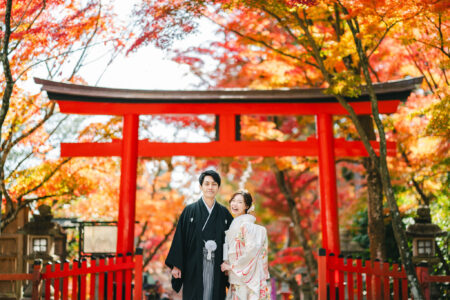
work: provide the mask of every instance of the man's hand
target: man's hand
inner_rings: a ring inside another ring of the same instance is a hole
[[[174,266],[171,271],[172,276],[175,278],[181,278],[181,270]]]

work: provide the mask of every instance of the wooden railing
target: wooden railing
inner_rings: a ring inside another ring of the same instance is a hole
[[[33,274],[0,274],[0,280],[29,280],[33,285],[33,300],[38,300],[44,291],[46,300],[52,299],[57,300],[81,300],[92,299],[104,300],[109,299],[142,300],[142,280],[143,266],[142,249],[137,249],[134,257],[131,253],[125,256],[119,255],[106,258],[92,258],[79,261],[74,260],[72,264],[68,262],[53,264],[48,264],[42,269],[39,261],[35,261]]]
[[[365,299],[369,300],[396,299],[408,299],[408,282],[406,273],[401,265],[395,264],[384,263],[377,261],[374,262],[366,261],[364,265],[361,259],[344,258],[343,256],[335,257],[332,253],[327,255],[325,249],[320,249],[318,260],[318,290],[319,300],[324,300],[329,299],[334,300],[339,299],[360,300]],[[430,276],[426,265],[419,265],[416,269],[417,274],[426,298],[430,300],[430,282],[450,282],[450,276]]]
[[[33,286],[32,289],[33,293],[32,295],[32,299],[38,299],[39,286],[41,275],[40,270],[41,272],[41,261],[38,260],[34,262],[33,267],[33,271],[32,273],[10,274],[4,274],[0,273],[0,281],[27,281],[31,282]]]

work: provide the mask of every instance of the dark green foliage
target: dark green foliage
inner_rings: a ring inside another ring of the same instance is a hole
[[[342,177],[347,181],[349,181],[353,179],[354,177],[354,172],[346,167],[344,166],[342,169]]]
[[[363,253],[363,258],[368,259],[370,258],[369,242],[368,229],[368,216],[367,209],[358,212],[354,218],[352,226],[353,230],[351,232],[353,236],[353,240],[357,242],[361,247],[365,249],[365,253]],[[400,256],[398,250],[393,231],[391,223],[387,214],[384,218],[385,220],[386,248],[387,257],[388,261],[399,261]]]

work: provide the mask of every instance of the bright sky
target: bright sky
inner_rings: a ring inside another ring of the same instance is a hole
[[[110,55],[102,55],[109,50],[102,45],[90,49],[88,58],[85,60],[85,64],[78,73],[90,85],[95,85],[105,87],[135,89],[162,90],[185,89],[196,89],[195,85],[201,82],[195,75],[191,74],[187,66],[178,64],[170,60],[168,53],[149,44],[140,48],[135,52],[131,53],[127,56],[121,55],[115,58],[111,65],[108,66],[105,73],[101,76],[104,69],[110,59]],[[214,32],[214,26],[208,21],[203,21],[199,27],[199,33],[187,36],[184,40],[174,42],[174,47],[181,48],[198,45],[203,42],[216,39]],[[133,5],[142,0],[110,0],[118,17],[124,24],[128,24]],[[46,79],[48,75],[44,65],[34,69],[29,78],[38,77]],[[38,92],[40,89],[40,85],[36,85],[31,79],[20,84],[25,87],[31,92]],[[100,76],[101,80],[97,83]]]
[[[192,85],[198,82],[197,78],[189,73],[189,68],[184,65],[180,65],[170,60],[162,50],[158,49],[151,45],[141,47],[138,51],[127,56],[122,55],[116,58],[106,71],[97,86],[120,88],[157,90],[178,89],[193,89]],[[82,69],[81,75],[90,85],[94,85],[97,81],[102,69],[105,64],[105,60],[100,60],[95,63],[89,65]]]
[[[165,52],[151,45],[147,45],[126,57],[122,55],[114,60],[100,80],[98,86],[135,89],[193,89],[195,84],[199,83],[199,79],[190,73],[188,67],[184,65],[180,65],[170,60]],[[200,25],[199,33],[187,37],[181,41],[175,41],[174,46],[184,48],[191,46],[197,45],[203,41],[214,39],[213,25],[209,22]],[[103,67],[106,63],[109,57],[105,57],[103,60],[99,60],[83,69],[80,74],[92,85],[96,83]],[[140,0],[113,0],[115,9],[118,16],[126,22],[130,15],[134,4],[140,2]]]

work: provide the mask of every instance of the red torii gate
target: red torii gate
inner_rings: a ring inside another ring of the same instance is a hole
[[[35,78],[35,82],[42,85],[42,90],[46,91],[49,99],[57,102],[62,113],[98,115],[123,115],[123,140],[116,140],[110,143],[61,143],[61,157],[89,156],[122,156],[117,246],[117,253],[133,252],[135,209],[137,156],[152,157],[160,157],[181,155],[198,157],[213,156],[217,157],[250,156],[319,156],[320,210],[323,248],[335,253],[340,253],[338,222],[335,156],[368,156],[362,142],[334,139],[332,116],[349,114],[333,96],[326,95],[323,89],[250,90],[246,89],[191,91],[134,90],[106,88],[62,83]],[[205,143],[163,143],[138,140],[139,114],[216,114],[216,141]],[[240,130],[239,117],[246,114],[277,115],[316,115],[316,137],[311,137],[304,141],[287,142],[267,141],[240,141]],[[386,114],[395,112],[399,103],[407,98],[415,87],[423,81],[421,77],[374,84],[379,103],[379,111]],[[371,105],[366,91],[360,97],[348,99],[357,114],[371,114]],[[396,147],[395,142],[388,142],[388,155],[394,155]],[[372,142],[375,149],[379,148],[377,142]]]

